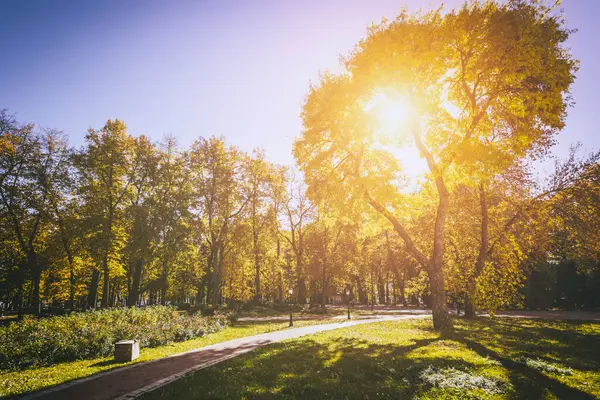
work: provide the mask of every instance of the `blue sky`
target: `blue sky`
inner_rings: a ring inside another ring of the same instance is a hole
[[[158,141],[168,132],[177,137],[181,146],[188,146],[199,136],[222,135],[245,151],[262,146],[270,160],[292,165],[291,143],[301,130],[300,109],[310,81],[316,79],[320,70],[338,68],[338,55],[349,51],[364,34],[369,23],[394,15],[405,2],[411,10],[440,5],[441,1],[351,0],[258,1],[198,0],[160,1],[156,0],[100,1],[34,0],[1,0],[0,8],[0,108],[8,108],[21,122],[33,122],[44,127],[62,130],[69,135],[72,144],[80,146],[88,127],[100,128],[107,119],[120,118],[126,122],[132,135],[144,134]],[[582,142],[584,152],[600,148],[598,132],[600,73],[600,0],[564,0],[563,5],[568,26],[579,30],[568,43],[582,64],[572,91],[577,104],[569,113],[567,128],[560,135],[554,154],[564,157],[571,143]],[[444,2],[449,7],[463,2],[457,0]]]

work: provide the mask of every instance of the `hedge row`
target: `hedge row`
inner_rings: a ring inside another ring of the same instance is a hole
[[[198,313],[190,314],[176,311],[174,307],[156,306],[143,308],[123,308],[96,310],[46,318],[27,317],[0,328],[0,370],[22,369],[33,366],[49,365],[66,361],[95,358],[112,354],[114,342],[125,339],[137,339],[142,347],[153,347],[186,340],[217,331],[227,326],[234,317],[233,313],[216,311],[213,316],[202,316]]]

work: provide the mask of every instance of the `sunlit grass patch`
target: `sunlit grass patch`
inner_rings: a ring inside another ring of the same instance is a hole
[[[488,394],[500,394],[505,392],[505,383],[496,379],[490,378],[472,373],[459,370],[452,368],[439,369],[431,366],[429,366],[419,374],[419,378],[426,384],[434,387],[443,388],[448,388],[464,390],[474,390],[479,389]]]
[[[562,367],[559,365],[537,358],[538,359],[533,359],[525,357],[519,357],[517,361],[537,370],[550,373],[555,373],[561,375],[573,375],[573,370],[570,368]]]

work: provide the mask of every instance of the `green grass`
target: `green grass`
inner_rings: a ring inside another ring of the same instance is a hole
[[[338,315],[344,315],[346,311],[345,309],[327,309],[323,310],[318,308],[313,309],[305,308],[299,309],[296,307],[293,311],[294,317],[317,317],[326,318]],[[289,316],[289,310],[278,310],[264,307],[266,308],[260,308],[247,311],[242,311],[238,313],[240,318],[261,318],[266,319],[270,317],[285,317]]]
[[[177,398],[194,399],[276,399],[280,398],[327,399],[501,399],[505,398],[528,399],[591,399],[600,397],[600,324],[593,323],[531,320],[503,318],[492,320],[483,318],[474,321],[456,320],[454,330],[441,333],[432,331],[430,319],[382,322],[346,328],[274,344],[220,364],[194,373],[144,396],[144,400]]]
[[[131,364],[158,359],[182,352],[217,343],[253,335],[288,328],[288,322],[239,322],[218,332],[183,342],[152,348],[141,349],[140,357],[132,362],[126,363],[114,363],[111,357],[104,357],[93,359],[62,363],[46,367],[31,368],[20,371],[0,372],[0,396],[11,396],[39,390],[98,373]],[[328,320],[307,320],[294,322],[296,327],[332,322]]]

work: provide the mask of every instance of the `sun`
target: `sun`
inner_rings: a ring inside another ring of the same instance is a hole
[[[389,137],[400,134],[401,128],[407,128],[414,114],[414,110],[411,103],[407,97],[398,95],[392,95],[385,92],[376,92],[364,107],[364,111],[371,115],[375,120],[377,132]]]

